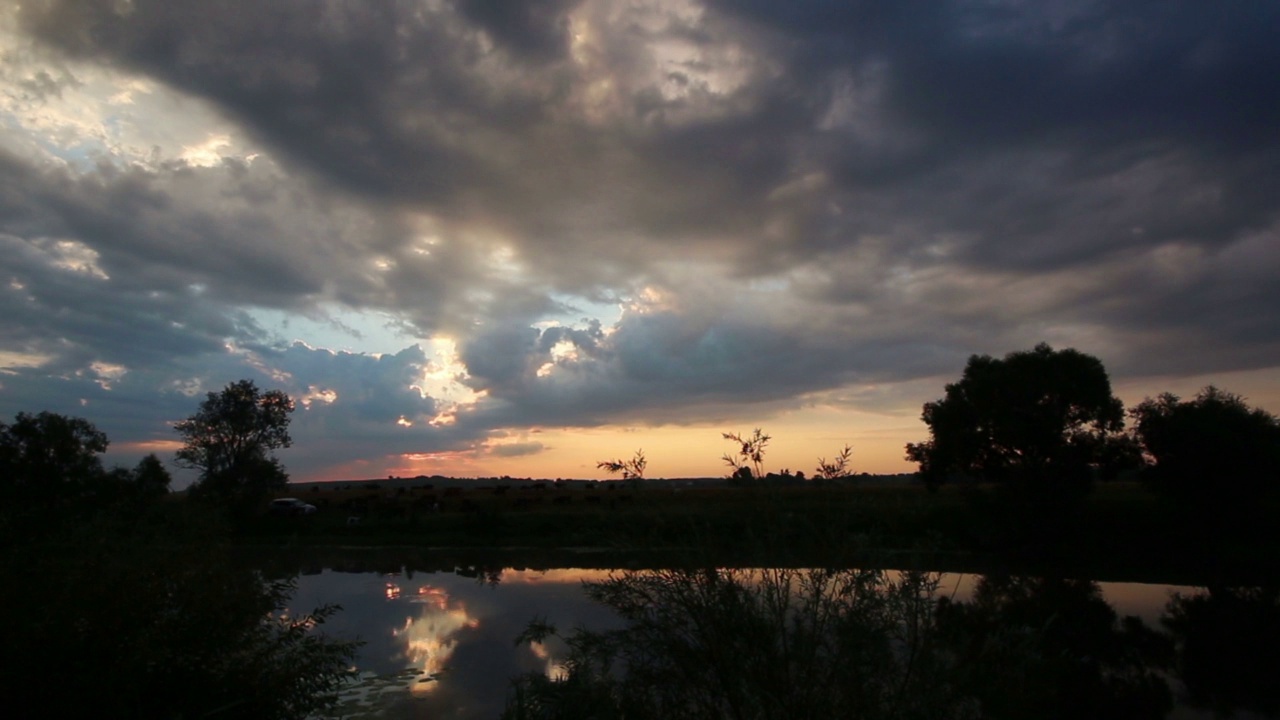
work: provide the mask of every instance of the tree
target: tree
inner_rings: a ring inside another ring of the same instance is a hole
[[[208,393],[197,413],[175,425],[175,429],[183,437],[184,445],[177,453],[177,461],[182,467],[200,470],[200,479],[195,489],[199,492],[247,502],[259,499],[272,490],[282,488],[287,481],[287,473],[270,452],[292,445],[288,427],[295,404],[285,392],[274,389],[261,394],[252,380],[242,380],[228,385],[219,393]]]
[[[0,423],[0,489],[14,508],[20,508],[33,504],[42,506],[77,498],[89,492],[106,477],[99,455],[108,447],[108,437],[87,420],[43,411],[36,415],[20,412],[12,424]]]
[[[147,496],[162,496],[169,492],[171,483],[171,475],[157,456],[153,453],[142,458],[132,473],[132,479],[139,492]]]
[[[1124,414],[1122,402],[1113,395],[1107,374],[1099,359],[1072,349],[1056,351],[1043,342],[1030,351],[1013,352],[998,360],[989,356],[971,356],[959,382],[947,385],[945,398],[924,404],[922,419],[931,431],[930,440],[906,445],[907,459],[919,463],[921,477],[932,488],[954,476],[997,482],[1023,496],[1044,499],[1082,496],[1121,436]]]
[[[1199,511],[1228,511],[1233,514],[1251,507],[1280,484],[1280,419],[1260,409],[1250,408],[1240,396],[1208,386],[1193,399],[1185,402],[1168,392],[1155,399],[1147,398],[1129,412],[1135,423],[1135,434],[1150,462],[1145,471],[1146,478],[1152,487]]]

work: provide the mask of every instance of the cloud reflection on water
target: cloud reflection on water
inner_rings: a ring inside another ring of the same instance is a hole
[[[479,628],[480,620],[469,615],[464,603],[450,596],[445,589],[428,585],[420,585],[409,598],[410,603],[420,608],[419,615],[406,617],[402,626],[392,630],[393,637],[403,643],[403,657],[411,667],[425,678],[435,678],[448,667],[450,659],[458,645],[458,635],[462,630]],[[439,685],[435,682],[417,682],[410,688],[414,692],[433,692]]]

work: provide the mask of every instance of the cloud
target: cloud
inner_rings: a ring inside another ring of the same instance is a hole
[[[495,456],[507,458],[534,455],[546,449],[545,444],[538,442],[523,442],[521,443],[507,443],[497,444],[490,446],[489,453]]]
[[[1280,49],[1273,36],[1280,10],[1265,1],[1210,7],[1190,3],[726,2],[708,0],[387,3],[325,6],[285,0],[224,10],[197,0],[136,0],[132,3],[48,1],[5,11],[1,112],[10,131],[0,141],[0,340],[17,373],[44,397],[5,381],[0,407],[45,400],[61,407],[129,396],[168,409],[175,387],[211,387],[245,373],[286,378],[298,396],[331,391],[298,417],[317,467],[338,457],[474,449],[501,428],[701,422],[796,410],[823,398],[882,408],[903,407],[925,379],[954,376],[970,353],[1002,354],[1043,340],[1097,354],[1119,376],[1202,374],[1274,367],[1280,343],[1280,293],[1280,215],[1271,192],[1280,169]],[[294,343],[261,321],[266,311],[320,322],[339,317],[390,317],[406,342],[372,351]],[[426,396],[411,387],[437,358],[412,342],[452,342],[458,368]],[[155,416],[126,426],[131,437],[156,435]],[[96,376],[93,363],[126,368],[114,382]]]

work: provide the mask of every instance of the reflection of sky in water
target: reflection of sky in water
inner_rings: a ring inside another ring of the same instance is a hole
[[[532,619],[544,620],[566,633],[578,626],[599,629],[618,625],[611,611],[589,601],[582,592],[582,581],[606,579],[608,571],[562,569],[543,571],[504,570],[497,586],[451,573],[402,573],[396,574],[324,572],[300,577],[291,608],[300,613],[329,602],[343,607],[322,629],[329,634],[366,641],[355,663],[365,679],[358,692],[360,702],[344,707],[344,717],[493,719],[501,714],[512,676],[531,671],[555,675],[566,650],[558,640],[515,646],[514,641]],[[1154,625],[1172,591],[1193,589],[1131,583],[1102,583],[1103,594],[1120,615],[1135,615]],[[936,593],[962,601],[969,599],[979,575],[944,575]],[[1196,717],[1181,710],[1173,718]]]
[[[479,620],[468,616],[466,608],[460,602],[452,601],[445,590],[428,585],[421,585],[407,598],[412,607],[420,608],[419,614],[406,617],[401,628],[392,630],[392,637],[404,642],[404,655],[407,665],[428,678],[436,677],[447,668],[449,659],[457,644],[457,634],[465,628],[478,628]],[[412,689],[417,692],[429,692],[439,686],[437,682],[416,682]],[[388,600],[402,599],[400,586],[388,582]],[[396,591],[394,598],[391,593],[393,587]]]
[[[531,671],[554,673],[565,648],[553,638],[544,644],[514,646],[514,641],[532,619],[544,619],[566,632],[579,625],[599,629],[617,624],[610,610],[590,602],[582,593],[581,581],[606,577],[606,572],[573,570],[503,571],[500,584],[490,585],[451,573],[378,574],[326,572],[300,577],[291,608],[303,612],[325,603],[341,604],[342,609],[321,629],[331,635],[365,640],[355,663],[365,678],[358,692],[363,703],[346,707],[346,717],[495,718],[501,713],[512,676]]]

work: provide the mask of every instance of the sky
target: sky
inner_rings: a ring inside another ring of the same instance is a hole
[[[150,451],[169,461],[179,445],[172,423],[194,413],[204,396],[244,377],[294,397],[293,446],[278,454],[296,481],[442,473],[462,477],[603,477],[595,463],[645,451],[651,477],[725,476],[723,432],[769,432],[766,468],[806,471],[851,443],[856,472],[912,472],[902,446],[928,438],[920,406],[940,397],[974,353],[999,356],[1044,342],[1098,356],[1126,405],[1169,390],[1187,397],[1211,383],[1280,413],[1280,4],[1273,0],[1092,2],[1085,0],[705,0],[393,0],[365,3],[315,0],[4,0],[0,7],[0,418],[45,410],[87,418],[112,439],[108,460],[128,464]]]

